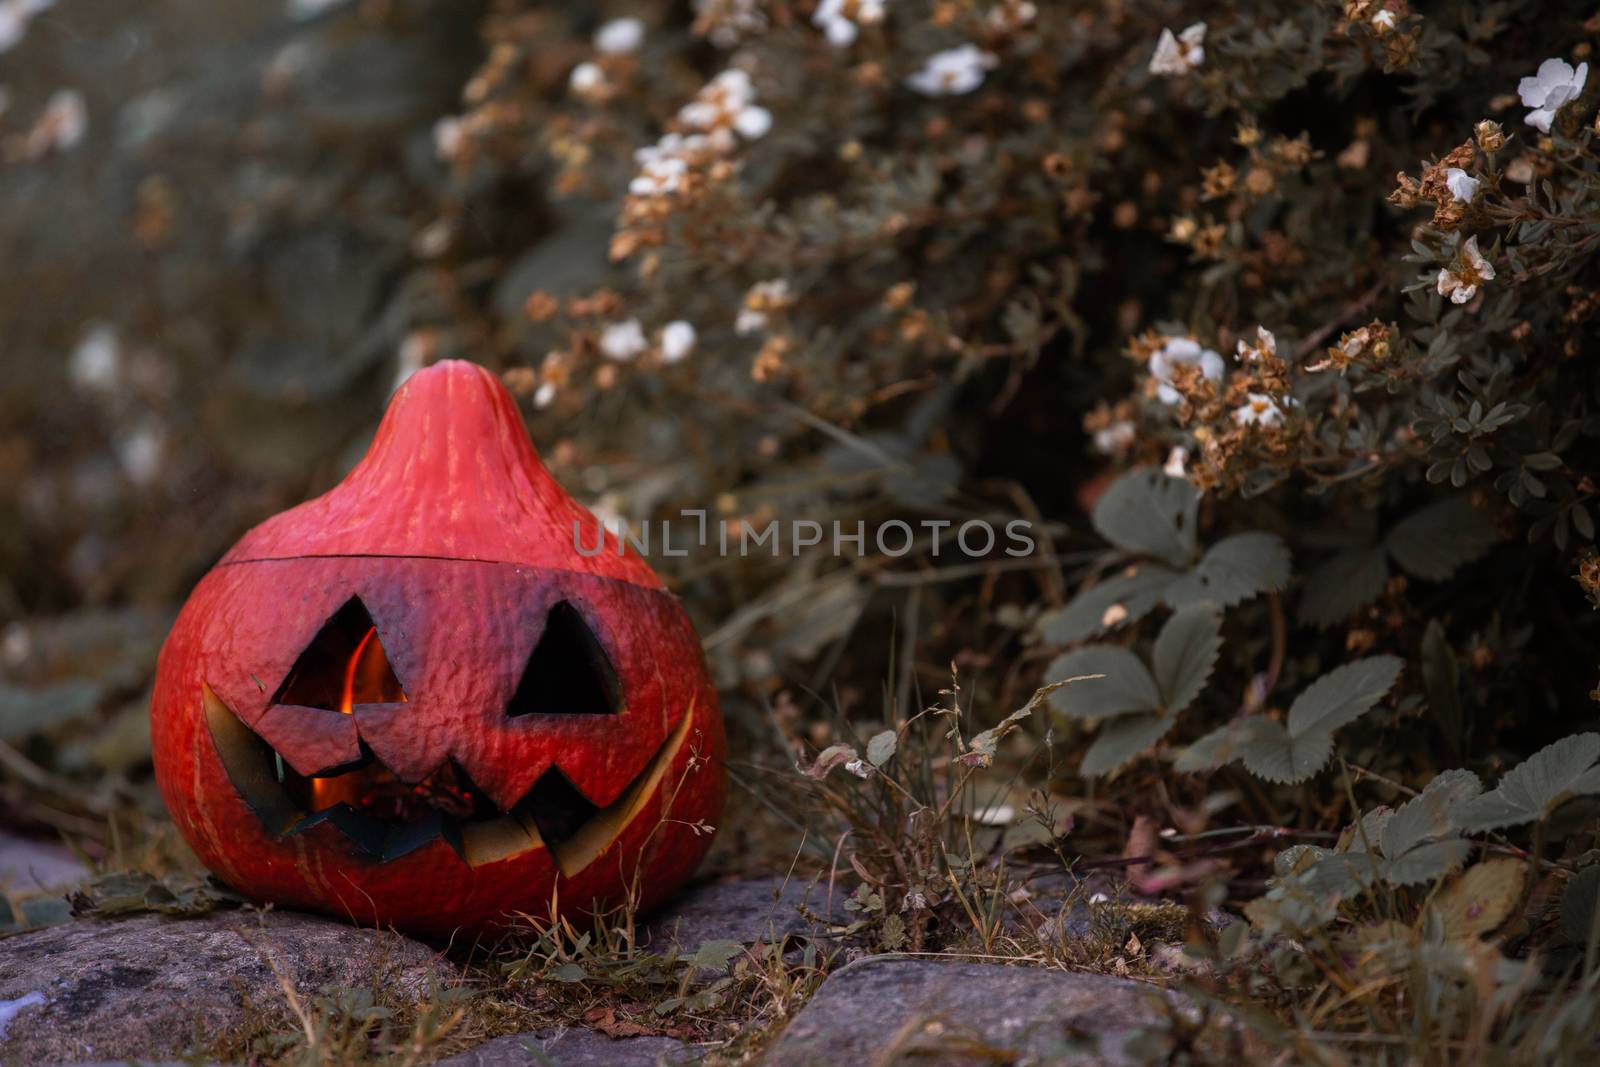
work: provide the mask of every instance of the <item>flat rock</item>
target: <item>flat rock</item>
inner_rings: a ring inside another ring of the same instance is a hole
[[[695,1046],[672,1038],[657,1036],[635,1036],[615,1039],[584,1028],[511,1035],[495,1039],[468,1051],[439,1062],[436,1067],[600,1067],[649,1067],[684,1064],[697,1060],[701,1055]],[[534,1047],[540,1049],[537,1055],[530,1049]]]
[[[1061,1067],[1111,1067],[1138,1062],[1122,1052],[1125,1039],[1186,1003],[1175,995],[1129,980],[1028,967],[881,956],[857,961],[830,976],[780,1037],[763,1067],[797,1067],[838,1063],[898,1063],[904,1057],[920,1064],[957,1065],[1021,1061],[1047,1063]]]
[[[650,946],[658,950],[673,942],[688,952],[709,941],[730,940],[748,944],[763,941],[769,943],[793,936],[813,937],[822,932],[820,918],[828,914],[827,886],[812,886],[806,881],[775,876],[707,882],[686,890],[656,912],[642,928]],[[845,893],[836,887],[832,904],[835,913],[839,912]]]
[[[283,993],[268,961],[270,957],[299,993],[312,996],[323,986],[379,986],[403,996],[421,996],[435,978],[448,981],[456,972],[429,947],[390,932],[361,929],[331,920],[284,912],[236,911],[182,920],[150,915],[111,921],[81,920],[0,940],[0,1003],[42,993],[43,1001],[16,1013],[0,1046],[0,1064],[46,1064],[134,1058],[157,1059],[185,1052],[199,1035],[218,1033],[246,1018],[247,1013],[283,1007]]]
[[[19,837],[0,831],[0,893],[28,894],[66,888],[81,880],[88,872],[84,864],[66,847],[55,843]]]

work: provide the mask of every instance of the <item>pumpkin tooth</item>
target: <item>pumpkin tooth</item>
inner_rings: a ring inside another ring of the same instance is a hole
[[[550,847],[564,876],[573,877],[597,860],[663,789],[663,779],[689,734],[694,717],[692,705],[684,714],[678,726],[663,743],[650,763],[613,803],[599,810],[571,835]]]
[[[300,774],[308,776],[327,774],[333,769],[350,765],[363,758],[355,721],[351,717],[322,709],[292,705],[271,705],[256,723],[254,731]]]

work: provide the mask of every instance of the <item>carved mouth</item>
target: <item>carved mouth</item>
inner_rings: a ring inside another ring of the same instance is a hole
[[[692,707],[646,766],[611,805],[597,807],[553,765],[510,810],[499,810],[456,763],[445,763],[421,782],[406,783],[363,746],[360,760],[311,777],[299,774],[263,738],[249,729],[207,684],[203,689],[205,713],[213,741],[231,782],[273,837],[288,838],[324,824],[334,826],[364,855],[376,862],[386,862],[408,854],[439,837],[473,867],[547,847],[564,875],[574,876],[603,854],[654,794],[689,730]]]

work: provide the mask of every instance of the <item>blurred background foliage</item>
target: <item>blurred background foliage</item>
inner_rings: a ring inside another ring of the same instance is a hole
[[[188,589],[245,528],[331,485],[358,457],[394,387],[437,358],[472,358],[503,374],[556,476],[608,521],[675,520],[692,507],[740,528],[778,520],[1033,523],[1034,556],[965,558],[925,525],[907,555],[783,549],[783,557],[652,559],[696,619],[725,698],[740,785],[784,819],[778,778],[837,742],[905,724],[959,673],[965,711],[986,726],[1020,705],[1087,639],[1162,648],[1149,614],[1210,598],[1226,615],[1175,614],[1211,651],[1203,672],[1183,680],[1185,726],[1126,718],[1114,744],[1070,688],[1000,746],[1015,783],[1071,802],[1081,849],[1117,852],[1146,822],[1203,834],[1216,818],[1331,834],[1353,818],[1344,789],[1265,788],[1242,768],[1179,776],[1170,764],[1194,740],[1183,770],[1227,764],[1230,722],[1279,723],[1318,677],[1357,657],[1391,657],[1404,667],[1339,741],[1369,803],[1398,801],[1453,765],[1490,773],[1593,722],[1595,393],[1596,87],[1577,76],[1599,28],[1583,4],[1521,2],[1245,4],[943,0],[544,4],[532,0],[60,3],[34,11],[0,59],[0,252],[7,268],[0,296],[0,755],[0,805],[11,828],[112,847],[106,819],[125,810],[157,819],[143,713],[157,645]],[[1094,506],[1115,473],[1163,467],[1186,487],[1171,564],[1210,593],[1125,586],[1162,547]],[[1266,845],[1151,889],[1210,886],[1212,902],[1260,893],[1274,848]],[[734,821],[720,844],[724,864],[777,862],[795,842]],[[1557,847],[1573,862],[1593,844],[1592,819]]]

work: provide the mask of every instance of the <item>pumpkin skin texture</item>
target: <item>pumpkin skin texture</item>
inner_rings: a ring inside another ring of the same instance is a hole
[[[493,935],[519,914],[586,916],[631,900],[645,911],[682,886],[706,854],[725,794],[723,725],[698,640],[683,610],[637,554],[622,554],[610,533],[597,552],[597,521],[560,488],[537,457],[512,399],[494,376],[473,364],[449,360],[418,372],[397,393],[365,458],[338,487],[249,531],[197,585],[161,650],[151,711],[155,774],[168,809],[197,856],[230,885],[254,898],[435,937]]]

